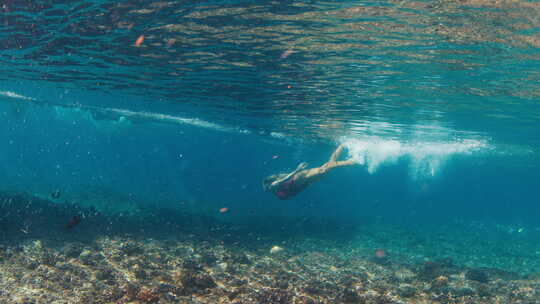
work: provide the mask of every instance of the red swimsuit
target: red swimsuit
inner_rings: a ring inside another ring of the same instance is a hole
[[[279,187],[274,193],[277,197],[283,200],[288,199],[294,196],[300,192],[302,191],[305,186],[305,185],[295,182],[295,179],[291,177],[290,179],[285,182],[282,183]]]

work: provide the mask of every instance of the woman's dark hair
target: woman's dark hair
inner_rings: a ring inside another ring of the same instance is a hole
[[[262,183],[263,189],[266,191],[270,191],[273,182],[287,174],[274,174],[265,178]]]

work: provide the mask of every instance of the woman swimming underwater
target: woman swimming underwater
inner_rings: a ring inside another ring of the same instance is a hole
[[[302,191],[309,185],[318,180],[331,170],[338,167],[358,165],[358,162],[350,159],[342,161],[337,160],[345,147],[341,144],[332,154],[328,162],[319,167],[308,169],[306,169],[308,163],[301,162],[295,170],[289,173],[271,175],[263,180],[263,187],[266,191],[270,191],[283,200],[291,198]]]

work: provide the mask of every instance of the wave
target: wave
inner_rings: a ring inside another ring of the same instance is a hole
[[[0,95],[14,99],[30,101],[36,104],[50,106],[54,108],[59,116],[69,116],[71,112],[66,112],[65,110],[87,111],[96,120],[108,120],[117,122],[134,121],[149,121],[187,125],[189,125],[225,132],[250,133],[248,130],[225,126],[197,118],[191,118],[159,113],[142,111],[134,111],[126,109],[115,108],[99,107],[77,104],[64,104],[39,101],[34,98],[18,94],[11,91],[0,91]]]
[[[396,163],[406,157],[410,162],[411,174],[415,177],[435,176],[450,156],[461,154],[469,154],[489,147],[485,141],[473,139],[465,139],[452,142],[426,142],[419,141],[406,143],[390,139],[372,136],[363,138],[342,138],[340,142],[348,148],[350,157],[367,167],[368,172],[373,173],[383,165]],[[41,105],[52,106],[59,117],[71,119],[77,112],[80,116],[82,111],[88,119],[92,119],[99,126],[107,126],[107,122],[112,123],[117,127],[138,121],[166,123],[188,125],[224,132],[247,134],[252,133],[248,130],[226,126],[200,119],[143,111],[133,111],[128,109],[99,107],[76,104],[64,104],[38,101],[37,99],[9,91],[0,91],[1,96]],[[274,132],[259,132],[279,141],[288,142],[291,138],[284,133]]]

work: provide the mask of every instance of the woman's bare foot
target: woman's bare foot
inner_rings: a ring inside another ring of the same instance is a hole
[[[302,170],[308,167],[308,163],[307,162],[303,162],[301,163],[300,163],[295,171]]]

